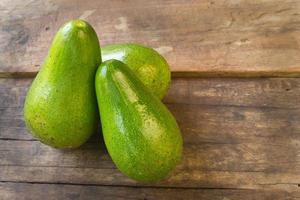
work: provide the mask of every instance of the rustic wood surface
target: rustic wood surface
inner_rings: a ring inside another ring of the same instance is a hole
[[[228,79],[212,78],[208,79],[202,78],[174,78],[168,95],[164,101],[176,118],[181,128],[184,140],[184,155],[181,163],[169,178],[156,184],[144,184],[133,181],[121,174],[112,162],[106,150],[100,133],[96,133],[87,143],[77,150],[57,150],[42,144],[36,140],[26,131],[22,117],[23,100],[32,79],[0,79],[0,197],[7,199],[55,199],[59,198],[66,199],[129,199],[226,199],[300,199],[300,103],[300,79],[290,78],[260,78],[242,79],[234,78]]]
[[[13,77],[18,79],[0,79],[0,199],[21,199],[30,200],[39,199],[200,199],[207,200],[300,199],[300,79],[294,78],[190,78],[194,77],[300,77],[300,0],[269,0],[261,1],[243,0],[217,1],[175,0],[131,1],[55,0],[1,0],[0,5],[0,77]],[[26,130],[22,114],[24,98],[32,79],[39,69],[47,52],[54,34],[63,23],[73,18],[80,18],[88,21],[94,26],[103,46],[114,43],[137,42],[153,47],[166,57],[171,66],[172,74],[174,78],[168,95],[164,101],[176,118],[181,128],[184,140],[184,154],[182,162],[167,179],[155,184],[142,184],[129,179],[118,171],[106,151],[101,134],[97,133],[81,148],[74,150],[57,150],[44,145],[32,137]]]
[[[51,184],[41,184],[19,183],[0,183],[0,193],[5,195],[4,197],[9,200],[14,199],[22,200],[23,199],[37,200],[44,199],[56,200],[60,199],[67,200],[84,199],[93,200],[97,199],[106,200],[136,199],[141,200],[162,200],[166,199],[175,200],[187,200],[191,199],[202,200],[256,200],[261,199],[270,200],[285,199],[294,200],[299,199],[299,194],[295,193],[290,193],[278,190],[250,190],[228,189],[183,189],[173,188],[129,187],[92,186],[90,185],[71,185],[61,184],[57,185]]]
[[[300,77],[300,0],[269,0],[263,1],[243,0],[221,1],[209,0],[205,1],[185,0],[153,0],[126,1],[118,0],[114,1],[106,0],[97,1],[91,0],[55,0],[1,0],[0,5],[0,77],[34,76],[42,63],[55,33],[62,24],[71,19],[80,18],[87,20],[94,26],[100,38],[102,45],[114,43],[136,42],[145,44],[155,48],[165,56],[171,66],[174,76],[279,76]]]

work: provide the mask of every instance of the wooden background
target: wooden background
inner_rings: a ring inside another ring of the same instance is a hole
[[[1,0],[0,5],[0,73],[1,77],[19,74],[34,75],[38,70],[46,54],[52,38],[59,27],[67,21],[74,18],[81,18],[90,22],[95,28],[99,36],[102,45],[114,43],[139,42],[155,48],[164,55],[169,62],[175,74],[181,74],[203,76],[296,76],[300,76],[300,51],[299,47],[300,37],[300,1],[296,0],[232,0],[228,1],[218,0],[150,0],[129,1],[117,0],[103,0],[99,1],[89,0],[58,0],[54,1],[46,0]]]
[[[196,199],[213,200],[300,199],[300,78],[300,0],[244,0],[216,1],[193,0],[138,1],[46,0],[1,0],[0,8],[0,199],[38,199]],[[55,32],[65,21],[79,17],[88,21],[95,27],[103,46],[110,43],[139,42],[155,48],[166,57],[171,66],[173,79],[170,90],[164,102],[175,116],[181,128],[184,140],[184,154],[182,162],[167,179],[156,184],[144,184],[133,181],[121,174],[112,162],[104,146],[101,133],[95,133],[88,143],[75,150],[57,150],[41,144],[28,133],[24,125],[22,110],[27,89],[42,63]]]

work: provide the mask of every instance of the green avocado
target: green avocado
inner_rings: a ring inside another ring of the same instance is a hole
[[[169,87],[170,79],[170,71],[169,66],[165,59],[157,52],[153,49],[137,44],[117,44],[113,45],[109,45],[101,48],[102,57],[103,61],[114,59],[121,61],[127,65],[139,78],[144,84],[147,87],[159,98],[162,99],[165,95]]]
[[[60,148],[76,148],[82,144],[96,131],[99,118],[97,103],[95,92],[95,74],[98,67],[101,62],[99,41],[93,28],[87,22],[80,20],[74,20],[67,23],[59,29],[55,36],[47,56],[41,69],[32,84],[27,94],[24,107],[24,116],[26,125],[31,133],[42,142],[53,147]]]
[[[117,60],[110,60],[102,63],[96,73],[95,84],[104,140],[109,153],[119,170],[131,178],[143,182],[156,182],[166,177],[175,167],[181,159],[182,153],[182,139],[180,131],[175,119],[166,107],[137,77],[130,68],[123,63]]]

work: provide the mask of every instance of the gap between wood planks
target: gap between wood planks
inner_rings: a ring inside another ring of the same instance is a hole
[[[295,71],[292,72],[288,71],[246,71],[242,72],[232,71],[172,71],[170,75],[174,78],[187,78],[191,77],[196,78],[300,78],[300,70],[299,72]],[[34,78],[37,74],[39,72],[0,72],[0,78]]]
[[[69,185],[88,186],[96,186],[113,187],[117,187],[136,188],[144,188],[163,189],[179,189],[192,190],[196,189],[215,190],[258,190],[256,189],[240,188],[220,187],[183,187],[165,186],[145,185],[120,185],[100,184],[80,183],[73,183],[53,182],[41,182],[21,181],[0,181],[0,183],[19,183],[36,184],[40,184],[59,185]]]

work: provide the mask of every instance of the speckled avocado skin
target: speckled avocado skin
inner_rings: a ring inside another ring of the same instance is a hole
[[[143,84],[132,71],[122,62],[115,60],[109,60],[101,64],[96,73],[96,77],[95,81],[97,98],[99,107],[104,140],[109,153],[119,170],[131,178],[143,182],[155,182],[164,178],[171,172],[181,159],[182,153],[182,137],[178,126],[173,116],[162,102],[152,93]]]
[[[94,84],[95,73],[98,67],[101,62],[99,41],[95,32],[91,26],[86,22],[81,20],[74,20],[65,24],[56,34],[47,56],[41,69],[32,84],[27,94],[24,107],[24,115],[26,126],[32,134],[42,142],[53,147],[60,148],[76,148],[85,142],[96,130],[99,117]]]
[[[169,87],[170,81],[170,71],[169,66],[165,59],[157,52],[154,49],[137,44],[116,44],[110,45],[101,48],[102,57],[103,61],[114,59],[121,61],[127,65],[139,78],[144,84],[147,87],[159,98],[162,99],[165,95]]]

